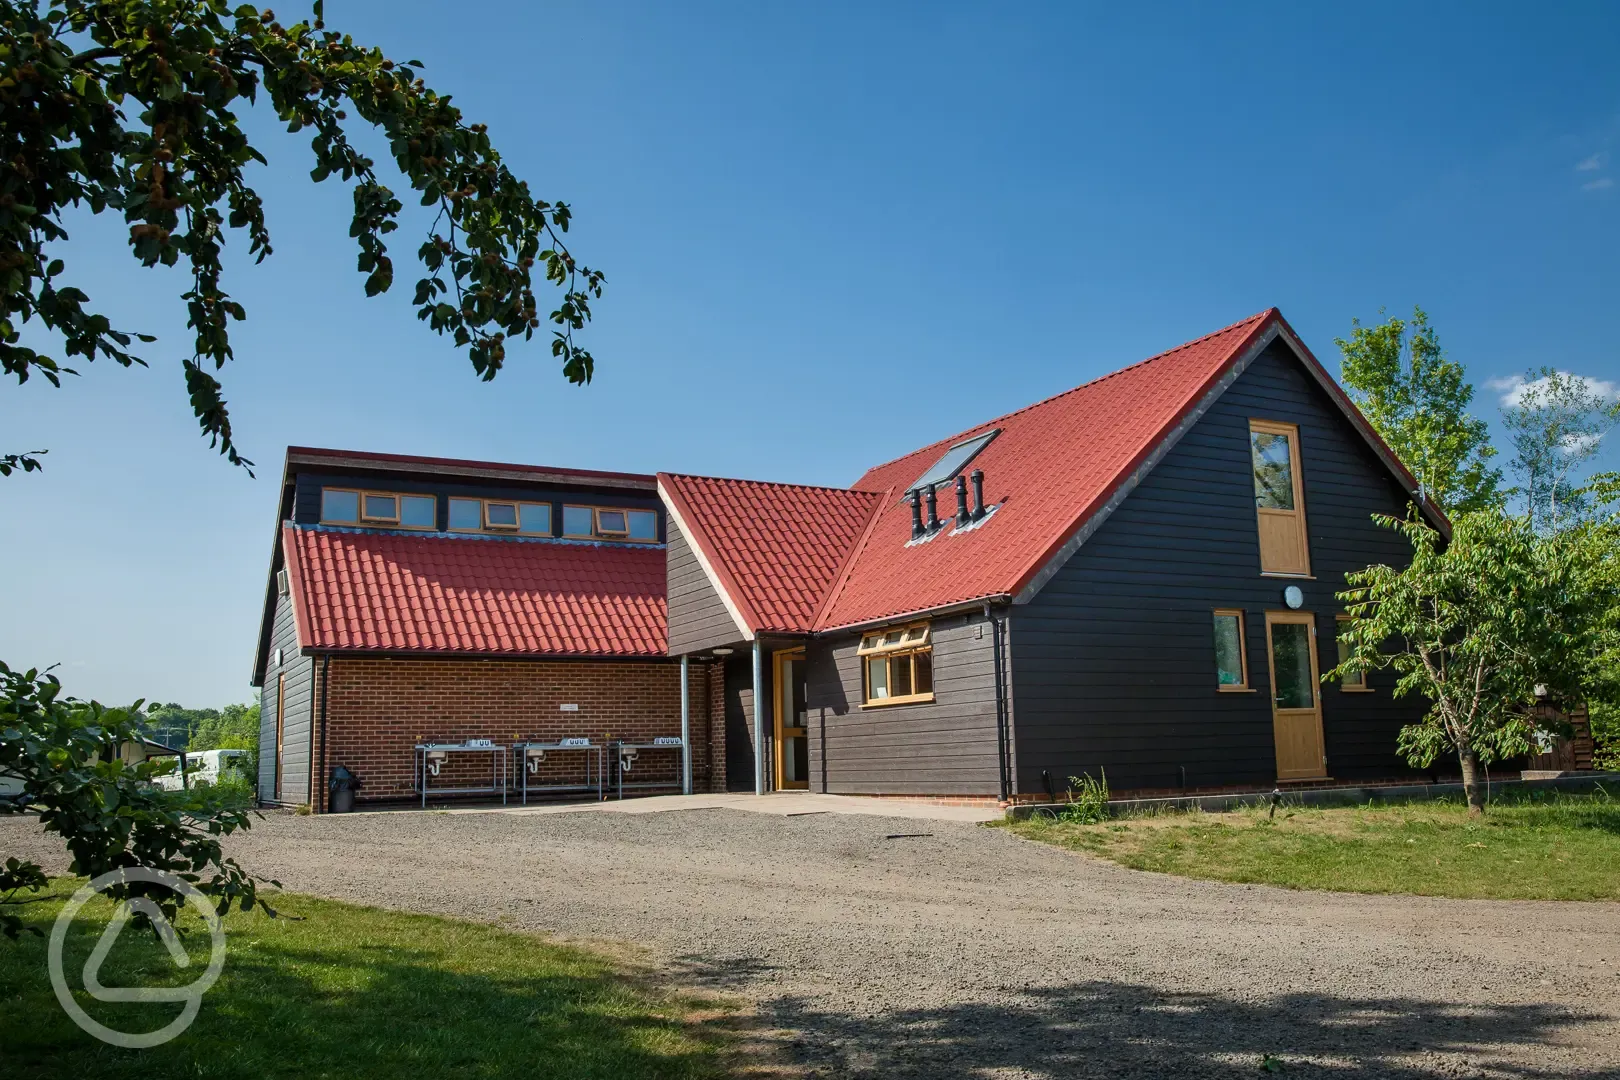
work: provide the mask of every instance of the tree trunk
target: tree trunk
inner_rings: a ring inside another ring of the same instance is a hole
[[[1469,816],[1480,816],[1485,812],[1485,794],[1480,783],[1480,768],[1477,753],[1471,748],[1459,748],[1459,756]]]

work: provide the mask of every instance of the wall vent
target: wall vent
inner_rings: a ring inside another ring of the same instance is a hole
[[[277,571],[276,578],[276,588],[278,595],[284,597],[289,596],[290,591],[288,571],[285,569]]]

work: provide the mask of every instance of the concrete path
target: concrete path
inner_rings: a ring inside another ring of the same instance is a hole
[[[542,815],[590,812],[637,815],[679,811],[727,809],[790,817],[825,814],[852,814],[917,820],[983,822],[1001,819],[1002,811],[995,807],[942,805],[878,798],[799,792],[776,792],[764,796],[748,793],[649,796],[616,800],[520,805],[515,803],[444,808],[429,807],[429,812],[462,815],[491,814],[522,815]],[[422,812],[418,807],[412,806],[355,812],[359,814],[393,814],[409,811]]]

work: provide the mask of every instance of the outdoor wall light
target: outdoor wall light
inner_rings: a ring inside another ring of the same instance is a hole
[[[735,650],[729,647],[717,647],[712,650],[713,654],[718,657],[723,657],[731,655]]]
[[[1304,596],[1300,587],[1296,585],[1288,585],[1283,591],[1283,601],[1289,609],[1297,610],[1303,606]]]

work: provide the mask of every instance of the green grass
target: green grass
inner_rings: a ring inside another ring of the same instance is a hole
[[[108,1047],[79,1030],[55,1001],[46,968],[47,941],[29,934],[15,944],[0,937],[0,1074],[11,1080],[52,1077],[251,1077],[255,1080],[315,1077],[422,1077],[696,1078],[726,1075],[731,1043],[723,1006],[654,990],[605,956],[493,927],[288,895],[277,897],[277,911],[297,919],[235,913],[226,920],[228,960],[189,1031],[163,1046],[141,1051]],[[208,937],[199,919],[182,918],[193,966],[182,974],[151,934],[127,925],[101,972],[105,986],[189,984],[208,960]],[[155,1031],[179,1013],[179,1004],[99,1003],[80,990],[75,996],[93,1018],[122,1031]],[[82,986],[81,971],[111,912],[111,904],[97,900],[80,912],[65,948],[69,985]],[[52,899],[20,908],[47,935],[62,903],[83,881],[58,880]]]
[[[1120,819],[1090,826],[1039,818],[1006,825],[1020,836],[1099,856],[1131,868],[1221,881],[1268,884],[1294,888],[1498,899],[1620,900],[1620,801],[1606,794],[1574,795],[1551,792],[1497,799],[1483,819],[1470,820],[1461,802],[1445,801],[1323,809],[1280,808],[1272,821],[1263,809],[1221,814],[1183,813]]]

